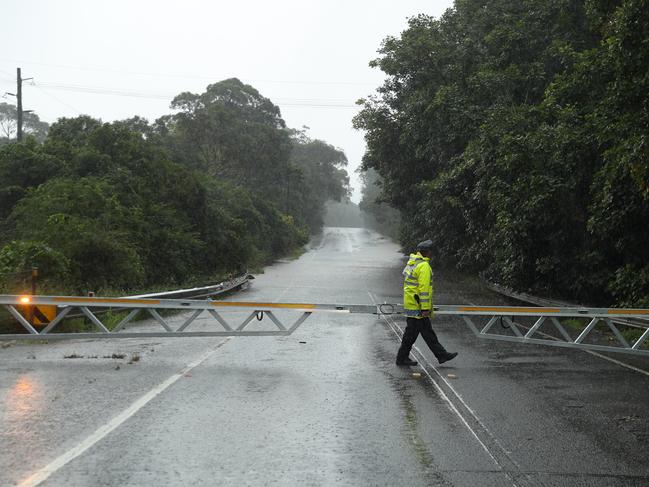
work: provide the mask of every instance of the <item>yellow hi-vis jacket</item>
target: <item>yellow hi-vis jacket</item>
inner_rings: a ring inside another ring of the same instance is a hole
[[[419,319],[423,318],[421,314],[421,310],[429,310],[432,317],[432,298],[433,292],[432,269],[429,263],[429,258],[424,257],[418,252],[415,254],[411,254],[407,264],[403,271],[404,281],[404,300],[405,316]]]

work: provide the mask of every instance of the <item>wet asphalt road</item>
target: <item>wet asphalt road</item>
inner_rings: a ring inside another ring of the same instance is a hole
[[[434,326],[447,349],[461,352],[455,361],[439,366],[420,340],[415,354],[424,367],[400,368],[393,365],[403,318],[339,314],[314,314],[290,337],[276,337],[92,340],[39,344],[16,344],[0,349],[0,485],[94,486],[201,485],[569,486],[649,486],[649,462],[645,461],[649,442],[649,360],[633,360],[634,370],[586,352],[477,340],[457,317],[435,317]],[[276,263],[255,279],[253,286],[233,299],[285,302],[362,303],[400,301],[402,257],[396,245],[368,230],[330,228],[297,260]],[[436,304],[505,304],[475,281],[436,270],[435,297]],[[211,326],[200,318],[192,328]],[[228,313],[233,322],[242,314]],[[630,363],[622,354],[614,359]]]

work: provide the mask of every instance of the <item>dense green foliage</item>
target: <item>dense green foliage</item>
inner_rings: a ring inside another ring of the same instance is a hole
[[[0,146],[0,286],[12,292],[12,276],[19,276],[32,266],[37,266],[48,290],[60,292],[115,289],[123,290],[199,282],[236,272],[286,254],[307,241],[309,230],[318,230],[325,199],[340,197],[348,192],[343,153],[322,142],[287,130],[276,106],[249,87],[234,79],[211,85],[203,96],[182,94],[173,103],[179,111],[152,124],[139,117],[108,124],[85,116],[57,121],[42,144],[30,136],[23,142]],[[286,204],[285,182],[289,172],[292,178],[290,199],[296,204]],[[340,176],[334,183],[327,177],[333,173]],[[315,197],[309,200],[310,187],[314,189]],[[299,205],[308,199],[311,206]]]
[[[182,93],[173,100],[172,105],[179,113],[160,118],[150,130],[157,134],[174,159],[219,179],[225,179],[250,190],[271,201],[283,212],[294,217],[299,226],[305,225],[313,233],[321,228],[325,201],[332,199],[338,201],[349,194],[349,179],[344,167],[348,164],[344,153],[323,141],[310,139],[304,132],[286,128],[278,107],[252,87],[233,78],[209,86],[204,94]]]
[[[350,196],[349,177],[343,167],[347,165],[347,159],[344,152],[321,140],[311,140],[302,132],[293,130],[292,135],[293,150],[290,161],[291,169],[287,172],[286,179],[278,187],[283,189],[284,207],[286,212],[297,216],[314,232],[322,228],[326,201],[332,201],[341,202]]]
[[[519,289],[529,289],[595,303],[649,306],[649,142],[649,0],[491,0],[456,0],[455,6],[438,20],[423,15],[412,19],[400,37],[386,39],[374,64],[388,75],[378,94],[363,101],[363,110],[355,119],[356,126],[365,130],[368,147],[363,167],[375,169],[382,177],[384,198],[403,213],[402,241],[407,246],[423,238],[433,238],[437,263],[483,272],[489,278]]]

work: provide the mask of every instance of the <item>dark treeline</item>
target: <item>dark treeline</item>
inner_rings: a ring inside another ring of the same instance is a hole
[[[139,117],[107,124],[86,116],[60,120],[51,126],[42,144],[31,136],[21,143],[12,142],[0,146],[0,281],[8,291],[14,278],[32,266],[38,266],[48,290],[64,292],[107,291],[196,283],[237,272],[290,252],[307,241],[309,233],[321,228],[325,201],[344,197],[349,193],[345,154],[321,140],[312,140],[303,132],[287,129],[278,107],[251,87],[233,78],[209,86],[204,94],[182,93],[171,103],[176,112],[151,123]]]
[[[386,39],[374,64],[387,74],[387,80],[376,96],[363,101],[363,109],[354,122],[365,131],[368,149],[364,158],[364,169],[375,169],[382,178],[383,197],[402,212],[401,242],[408,247],[421,238],[433,238],[436,262],[479,272],[491,279],[516,288],[601,304],[649,306],[649,0],[460,0],[438,20],[424,15],[413,18],[400,37]]]

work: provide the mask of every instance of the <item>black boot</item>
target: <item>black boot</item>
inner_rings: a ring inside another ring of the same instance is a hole
[[[418,362],[410,359],[411,358],[407,358],[403,360],[398,360],[396,361],[396,365],[401,366],[415,366],[419,363]]]
[[[439,363],[442,364],[455,358],[458,354],[458,352],[454,352],[450,353],[445,353],[447,354],[438,359]]]

